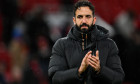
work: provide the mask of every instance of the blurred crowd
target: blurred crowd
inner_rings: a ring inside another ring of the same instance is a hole
[[[57,39],[66,36],[69,30],[73,25],[72,19],[73,15],[73,4],[79,0],[0,0],[0,84],[51,84],[48,75],[48,69],[49,59],[51,55],[51,50],[53,45]],[[96,24],[103,26],[108,29],[110,33],[110,37],[115,41],[119,49],[119,55],[121,59],[123,68],[125,73],[125,78],[123,84],[140,84],[139,75],[140,77],[140,65],[139,67],[140,61],[140,10],[139,12],[140,4],[140,0],[90,0],[95,6],[95,12],[97,19]]]

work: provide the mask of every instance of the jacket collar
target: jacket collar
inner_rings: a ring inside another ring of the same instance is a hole
[[[87,45],[85,47],[85,49],[90,47],[96,44],[97,44],[97,43],[99,40],[107,38],[109,36],[108,32],[109,31],[104,28],[98,25],[94,25],[92,30],[87,33],[83,33],[85,38],[85,34],[87,34],[87,39],[83,40],[86,41],[86,44],[83,45]],[[82,32],[80,31],[76,28],[75,27],[77,26],[73,26],[69,32],[67,36],[70,38],[71,38],[77,41],[82,42]]]
[[[68,35],[68,37],[73,38],[75,40],[82,41],[82,33],[84,35],[84,38],[86,34],[87,34],[87,40],[90,41],[95,41],[98,34],[98,30],[96,26],[97,25],[94,25],[92,30],[87,33],[84,33],[83,33],[76,28],[76,26],[73,26],[69,32]]]

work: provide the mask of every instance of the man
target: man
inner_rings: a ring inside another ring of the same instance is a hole
[[[52,51],[52,55],[50,59],[49,68],[48,72],[53,84],[121,84],[123,80],[124,76],[124,73],[122,68],[120,59],[118,55],[118,51],[117,47],[114,42],[114,41],[109,38],[108,37],[108,31],[102,27],[100,26],[95,25],[96,19],[94,15],[94,6],[88,1],[80,1],[75,4],[74,9],[74,15],[73,19],[74,25],[71,29],[67,36],[67,37],[59,39],[55,44],[53,47]]]

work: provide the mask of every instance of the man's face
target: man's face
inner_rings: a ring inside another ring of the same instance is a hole
[[[95,24],[96,20],[95,16],[94,18],[92,12],[89,7],[85,6],[87,7],[80,7],[76,10],[75,15],[75,17],[73,17],[73,21],[75,25],[76,25],[82,30],[88,30],[89,28],[90,27]]]

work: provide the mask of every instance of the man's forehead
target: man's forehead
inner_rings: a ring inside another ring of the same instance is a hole
[[[89,10],[91,9],[87,6],[83,7],[78,7],[78,9],[76,11],[76,15],[92,15],[92,10]]]

